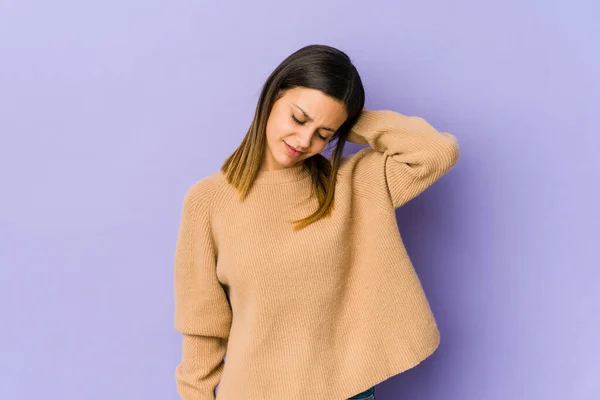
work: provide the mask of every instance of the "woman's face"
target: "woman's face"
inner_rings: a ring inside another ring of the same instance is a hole
[[[318,90],[300,87],[287,90],[274,104],[268,119],[266,129],[267,147],[262,166],[262,170],[274,170],[298,165],[308,158],[319,153],[323,150],[334,134],[345,121],[347,117],[344,104],[340,101],[329,96]]]

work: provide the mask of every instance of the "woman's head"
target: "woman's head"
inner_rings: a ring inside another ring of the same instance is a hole
[[[299,86],[284,91],[274,104],[270,112],[266,128],[266,147],[263,162],[262,169],[270,170],[289,167],[302,163],[307,159],[321,153],[334,137],[339,128],[347,120],[347,113],[343,102],[326,94],[319,90]],[[298,149],[298,153],[292,151]]]
[[[364,106],[365,97],[364,90],[359,74],[349,58],[344,52],[326,45],[309,45],[298,50],[286,58],[270,75],[264,85],[256,108],[254,118],[246,135],[239,147],[226,161],[221,169],[231,183],[240,191],[242,199],[246,196],[260,170],[280,169],[303,164],[305,169],[311,174],[316,195],[320,206],[312,215],[300,220],[295,228],[299,229],[329,214],[332,210],[337,172],[348,133]],[[330,161],[319,153],[327,147],[334,147]],[[285,144],[303,152],[297,156]]]

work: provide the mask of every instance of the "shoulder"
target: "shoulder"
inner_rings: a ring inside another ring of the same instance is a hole
[[[187,213],[208,215],[215,197],[223,182],[223,176],[219,171],[198,180],[191,184],[187,189],[184,196],[183,203],[184,213]]]
[[[372,147],[365,147],[352,154],[346,155],[341,158],[338,173],[339,182],[343,185],[349,185],[353,194],[359,197],[368,199],[376,203],[383,203],[388,204],[388,198],[389,194],[386,186],[385,177],[385,168],[387,156],[383,153],[375,151]]]
[[[340,161],[339,172],[341,176],[347,176],[355,184],[368,184],[369,186],[378,183],[383,184],[383,171],[385,164],[387,158],[385,154],[376,151],[370,147],[365,147],[353,154],[343,156]]]

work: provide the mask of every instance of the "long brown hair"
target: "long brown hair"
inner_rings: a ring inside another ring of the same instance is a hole
[[[337,174],[348,134],[364,106],[365,98],[363,85],[357,70],[349,58],[343,51],[327,45],[309,45],[298,50],[290,55],[270,74],[263,87],[256,107],[255,114],[247,133],[239,146],[227,159],[221,168],[228,181],[239,191],[242,201],[247,196],[261,167],[266,149],[266,129],[268,118],[274,104],[286,91],[295,87],[304,87],[318,90],[342,102],[345,106],[348,117],[328,143],[328,148],[335,140],[335,147],[330,160],[321,154],[317,154],[305,160],[303,168],[308,171],[312,179],[313,190],[318,200],[319,207],[310,215],[299,220],[291,221],[295,225],[293,230],[299,230],[330,214],[333,209],[333,203]]]

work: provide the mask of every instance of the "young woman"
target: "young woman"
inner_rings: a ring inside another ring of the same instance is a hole
[[[438,131],[421,118],[384,110],[364,110],[364,91],[359,74],[345,53],[329,46],[311,45],[294,52],[275,69],[264,85],[253,120],[244,139],[218,172],[193,183],[185,196],[175,255],[175,328],[183,334],[182,359],[175,372],[178,391],[184,400],[199,399],[247,400],[312,400],[375,399],[374,385],[417,365],[434,351],[439,343],[439,332],[422,287],[400,238],[394,210],[421,193],[455,164],[460,154],[455,136]],[[370,145],[350,156],[341,156],[346,141]],[[320,154],[327,146],[333,148],[330,159]]]

